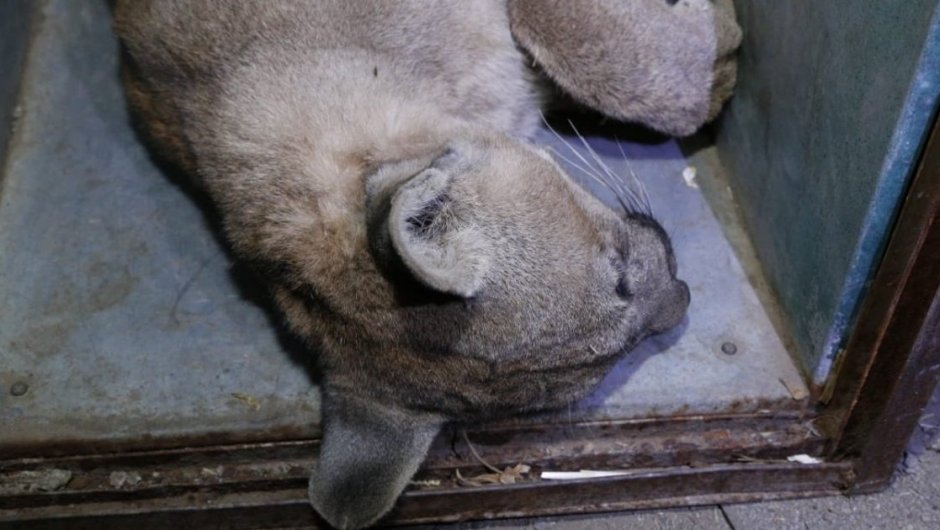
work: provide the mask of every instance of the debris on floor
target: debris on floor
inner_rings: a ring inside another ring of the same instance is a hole
[[[699,185],[696,181],[697,171],[696,167],[692,166],[687,166],[682,172],[682,176],[683,180],[688,187],[695,189],[699,189]]]
[[[821,459],[805,454],[798,454],[787,457],[787,462],[794,462],[808,465],[815,464],[819,464],[823,462]]]
[[[126,486],[132,488],[136,486],[141,482],[142,478],[138,472],[114,471],[109,476],[109,484],[116,489],[121,489]]]
[[[0,495],[6,495],[22,493],[43,492],[50,492],[59,490],[65,487],[72,479],[72,471],[52,468],[38,471],[21,471],[7,476],[0,484]]]
[[[237,392],[231,394],[231,397],[245,404],[250,410],[255,411],[259,411],[261,408],[261,404],[259,400],[254,396],[250,394]]]
[[[578,471],[568,472],[561,471],[557,472],[545,471],[541,473],[540,477],[544,480],[573,480],[622,476],[629,474],[631,472],[625,471],[595,470],[582,470]]]

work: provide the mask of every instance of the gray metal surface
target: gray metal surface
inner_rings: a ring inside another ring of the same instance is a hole
[[[46,2],[28,59],[20,124],[8,155],[0,206],[0,448],[41,444],[126,441],[144,446],[160,441],[282,438],[316,434],[319,411],[318,395],[300,364],[275,332],[274,321],[249,293],[258,286],[240,278],[202,211],[153,165],[131,129],[117,78],[117,51],[104,2]],[[806,390],[700,191],[685,184],[680,175],[686,164],[674,142],[652,145],[626,144],[624,148],[639,176],[647,183],[655,211],[673,237],[682,277],[689,283],[693,298],[688,321],[674,332],[647,341],[613,371],[593,396],[558,417],[565,421],[576,417],[613,418],[729,410],[754,410],[805,395]],[[619,173],[627,169],[613,140],[593,138],[591,143]],[[720,351],[723,342],[734,342],[738,352],[731,356]]]
[[[195,436],[229,431],[295,429],[309,433],[318,418],[318,403],[304,371],[283,352],[265,312],[245,298],[232,273],[231,264],[198,207],[154,167],[130,126],[118,80],[117,43],[110,33],[110,19],[105,2],[48,2],[28,59],[20,122],[11,148],[0,200],[0,395],[0,444],[174,436]],[[15,381],[29,385],[25,396],[12,396],[10,390]]]

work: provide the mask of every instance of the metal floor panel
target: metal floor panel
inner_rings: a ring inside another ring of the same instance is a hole
[[[721,225],[703,196],[699,182],[717,177],[705,163],[708,156],[699,157],[695,180],[687,183],[682,174],[689,164],[674,141],[656,144],[622,143],[607,138],[587,136],[588,142],[616,175],[629,175],[632,170],[646,187],[656,217],[671,236],[681,278],[689,284],[691,302],[686,322],[667,333],[645,340],[610,373],[594,394],[573,409],[577,415],[600,419],[620,419],[672,414],[755,411],[769,408],[807,397],[808,391],[759,299]],[[591,179],[581,177],[580,182],[613,207],[613,195]],[[538,139],[565,153],[559,140],[546,131]],[[721,346],[727,343],[733,345],[733,354],[724,353]],[[571,175],[582,176],[579,171],[568,166]],[[569,146],[579,141],[569,139]]]
[[[124,442],[146,446],[162,441],[279,439],[317,434],[319,398],[296,354],[289,353],[272,320],[250,294],[253,286],[241,279],[199,207],[154,166],[130,126],[118,80],[117,48],[105,2],[46,2],[28,60],[20,102],[20,119],[4,165],[0,216],[0,448]],[[619,418],[764,407],[806,390],[700,191],[687,186],[679,175],[687,164],[673,142],[656,145],[624,144],[633,166],[648,187],[656,212],[674,239],[681,275],[689,284],[693,297],[689,316],[682,328],[645,342],[610,374],[593,396],[562,414],[567,421],[574,417]],[[618,147],[610,140],[595,137],[591,141],[614,168],[626,170]],[[736,343],[736,355],[721,354],[722,342]],[[557,142],[546,132],[544,142]]]

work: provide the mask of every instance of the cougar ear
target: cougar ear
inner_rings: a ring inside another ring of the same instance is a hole
[[[309,482],[308,494],[311,504],[326,521],[337,529],[356,529],[369,526],[389,511],[424,459],[431,443],[442,425],[442,420],[435,416],[414,414],[391,408],[377,402],[327,392],[324,398],[324,430],[319,457]]]
[[[490,243],[482,228],[476,223],[470,198],[461,196],[454,182],[457,167],[442,156],[445,163],[433,164],[413,177],[400,187],[393,198],[388,221],[388,228],[393,246],[405,264],[420,281],[437,290],[465,297],[474,296],[482,286],[492,260]]]

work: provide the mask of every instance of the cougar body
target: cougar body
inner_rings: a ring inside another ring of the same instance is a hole
[[[654,219],[639,211],[613,211],[577,186],[544,151],[526,141],[539,122],[540,89],[524,55],[513,42],[504,0],[258,2],[201,0],[117,0],[114,23],[127,52],[124,75],[129,102],[156,152],[191,175],[215,203],[235,255],[254,264],[291,328],[306,341],[322,375],[324,440],[309,492],[314,506],[332,525],[348,529],[369,524],[386,512],[417,468],[443,422],[480,419],[567,404],[588,392],[616,360],[644,337],[678,324],[688,306],[688,289],[679,279],[667,236]]]

